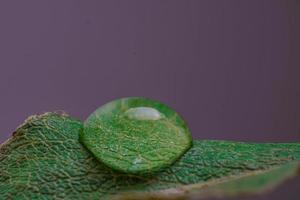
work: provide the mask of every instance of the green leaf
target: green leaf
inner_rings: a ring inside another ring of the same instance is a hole
[[[140,175],[127,174],[114,171],[98,161],[78,140],[83,127],[81,122],[67,116],[49,113],[38,116],[33,116],[17,129],[12,138],[0,146],[0,199],[89,199],[93,200],[106,199],[187,199],[192,197],[229,196],[259,192],[277,185],[284,180],[299,173],[300,149],[300,143],[282,144],[256,144],[222,141],[194,141],[193,147],[182,157],[170,167],[154,174]]]
[[[131,97],[114,100],[100,107],[88,117],[84,124],[84,130],[81,136],[81,142],[92,152],[95,157],[108,166],[116,170],[128,173],[142,174],[157,171],[170,166],[192,146],[192,138],[187,126],[183,119],[173,110],[167,106],[157,101],[139,97]]]

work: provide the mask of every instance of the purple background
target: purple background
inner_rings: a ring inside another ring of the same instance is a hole
[[[119,1],[108,0],[104,1],[29,1],[2,0],[0,7],[0,143],[10,137],[12,131],[30,115],[47,111],[63,110],[74,116],[83,120],[100,105],[116,98],[128,96],[144,96],[159,100],[169,105],[181,113],[189,124],[194,138],[203,139],[223,139],[265,142],[293,142],[300,141],[300,20],[300,1],[277,0],[221,1],[210,0],[194,1],[157,1],[153,0]],[[299,178],[281,187],[273,193],[250,199],[298,199],[300,182]]]

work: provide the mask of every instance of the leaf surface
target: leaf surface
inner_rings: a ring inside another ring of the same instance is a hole
[[[300,143],[282,144],[257,144],[223,141],[194,141],[193,147],[182,157],[170,167],[154,174],[140,175],[131,175],[117,172],[107,167],[96,159],[92,155],[78,140],[83,126],[81,122],[67,116],[53,113],[49,113],[38,116],[33,116],[17,129],[12,138],[0,146],[0,199],[98,199],[188,199],[193,197],[230,196],[252,193],[256,193],[275,186],[287,178],[299,173]]]

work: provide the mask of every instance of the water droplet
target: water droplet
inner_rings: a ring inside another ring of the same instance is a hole
[[[159,102],[144,98],[135,97],[120,99],[110,102],[100,107],[95,112],[91,114],[84,124],[84,128],[81,136],[81,140],[85,146],[89,149],[98,160],[112,168],[127,173],[145,173],[157,171],[169,166],[173,163],[191,147],[192,143],[191,135],[185,122],[176,112],[167,106]]]

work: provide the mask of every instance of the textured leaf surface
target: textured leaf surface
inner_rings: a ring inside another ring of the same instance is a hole
[[[224,196],[255,192],[275,185],[284,179],[295,174],[299,166],[297,162],[300,158],[300,144],[254,144],[220,141],[194,141],[193,147],[179,160],[170,167],[162,171],[144,176],[128,175],[114,171],[97,161],[78,141],[79,133],[82,129],[82,123],[69,117],[50,113],[39,116],[31,117],[27,122],[17,129],[12,138],[0,146],[0,199],[103,199],[166,198],[188,198],[193,196],[204,197],[215,195]]]
[[[167,106],[159,102],[144,98],[138,97],[132,97],[115,100],[104,105],[91,114],[84,124],[84,130],[82,133],[81,140],[86,147],[93,153],[95,157],[108,166],[116,170],[128,173],[147,173],[160,170],[164,168],[168,167],[172,164],[190,148],[192,144],[192,138],[187,126],[183,119],[173,110]]]

